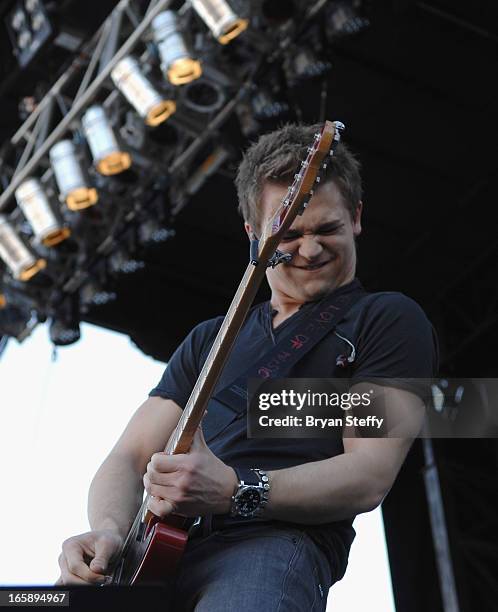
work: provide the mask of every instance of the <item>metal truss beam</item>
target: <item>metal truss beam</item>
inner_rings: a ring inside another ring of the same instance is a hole
[[[75,99],[71,108],[51,133],[34,153],[27,163],[16,173],[8,187],[0,197],[0,211],[4,209],[17,188],[36,168],[43,157],[47,154],[49,150],[68,129],[81,111],[94,97],[117,63],[134,48],[149,27],[154,17],[160,12],[168,8],[172,0],[160,0],[147,10],[143,19],[133,32],[102,69],[94,79],[84,90],[79,92],[79,96]],[[130,0],[122,0],[108,18],[105,23],[113,19],[116,11],[122,12]],[[20,130],[13,136],[19,140],[26,133],[26,129],[23,125]],[[44,104],[44,108],[50,105],[48,101]],[[108,31],[104,24],[103,33]],[[48,96],[54,95],[49,92]],[[60,92],[60,81],[58,91]]]

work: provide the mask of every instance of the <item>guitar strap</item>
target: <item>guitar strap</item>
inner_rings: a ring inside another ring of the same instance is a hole
[[[346,292],[338,290],[318,301],[303,318],[299,320],[283,338],[262,357],[232,383],[214,395],[214,399],[226,405],[240,414],[247,406],[247,379],[252,378],[258,378],[265,379],[282,377],[327,334],[331,332],[348,311],[359,299],[367,294],[359,281],[355,279],[348,287]]]

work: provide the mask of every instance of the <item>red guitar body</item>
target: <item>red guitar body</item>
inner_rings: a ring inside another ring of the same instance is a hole
[[[187,531],[172,523],[185,524],[184,518],[172,517],[171,522],[167,523],[158,519],[151,519],[144,534],[137,530],[136,536],[129,543],[114,572],[111,584],[130,585],[155,585],[164,584],[174,575],[176,568],[185,548],[188,537]]]

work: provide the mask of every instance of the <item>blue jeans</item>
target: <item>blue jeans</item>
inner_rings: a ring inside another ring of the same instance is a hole
[[[180,566],[175,589],[175,600],[172,609],[176,612],[293,612],[314,612],[325,611],[328,591],[333,581],[329,563],[324,553],[306,533],[296,528],[262,526],[257,524],[232,527],[190,540]]]

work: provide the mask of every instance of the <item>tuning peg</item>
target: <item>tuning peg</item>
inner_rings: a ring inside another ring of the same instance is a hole
[[[275,268],[278,265],[282,263],[288,263],[292,259],[293,255],[289,253],[285,253],[278,250],[276,250],[275,254],[270,258],[267,264],[267,267]]]
[[[303,202],[303,203],[299,209],[297,213],[299,215],[303,215],[309,203],[309,201],[305,202]]]

